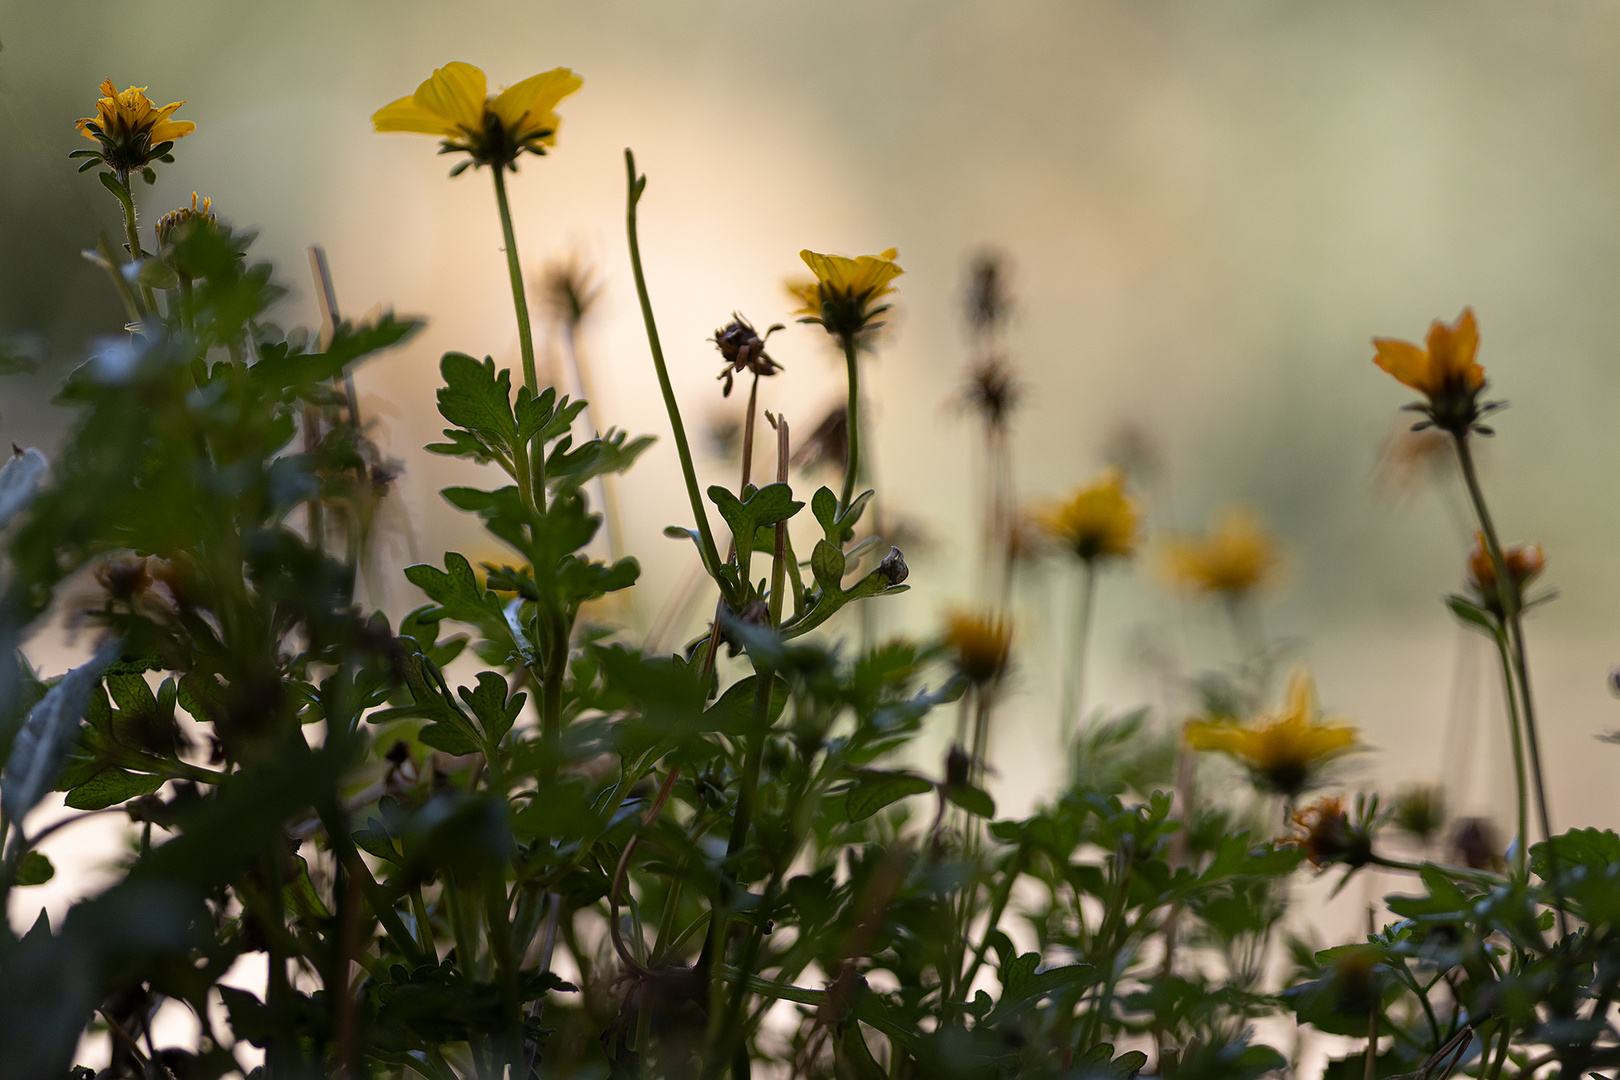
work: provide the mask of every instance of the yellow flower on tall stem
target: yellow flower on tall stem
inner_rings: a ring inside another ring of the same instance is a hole
[[[969,681],[971,694],[964,694],[956,738],[957,745],[969,744],[968,719],[970,707],[973,713],[969,778],[975,783],[981,782],[986,769],[990,721],[990,708],[995,688],[1009,666],[1012,628],[1003,616],[959,611],[947,614],[944,641],[953,654],[958,671]]]
[[[555,143],[560,120],[554,109],[561,100],[579,89],[583,80],[567,68],[557,68],[525,79],[495,95],[489,95],[484,71],[460,61],[446,64],[420,85],[413,95],[401,98],[378,110],[372,117],[377,132],[409,132],[441,136],[443,153],[465,152],[470,160],[459,163],[452,171],[453,176],[469,167],[515,168],[515,159],[525,152],[543,156]]]
[[[96,103],[97,116],[78,119],[76,127],[81,135],[99,144],[100,149],[75,151],[70,156],[91,158],[79,167],[82,173],[100,163],[112,170],[126,187],[129,173],[140,170],[149,184],[156,178],[149,165],[154,161],[173,162],[171,151],[174,141],[195,132],[195,123],[169,119],[186,102],[182,100],[158,107],[146,96],[147,87],[130,87],[120,93],[110,79],[100,85],[102,96]]]
[[[1084,707],[1085,665],[1093,609],[1097,567],[1105,560],[1132,556],[1138,544],[1141,512],[1136,500],[1125,494],[1125,473],[1119,468],[1109,468],[1089,485],[1075,489],[1068,499],[1039,513],[1038,523],[1046,535],[1062,544],[1081,561],[1082,577],[1070,666],[1065,668],[1060,731],[1065,747]]]
[[[803,250],[799,255],[815,276],[815,281],[788,284],[788,292],[803,305],[794,312],[802,323],[820,325],[839,342],[845,354],[848,383],[846,422],[848,445],[846,473],[839,504],[840,512],[851,504],[859,470],[860,427],[857,340],[861,334],[883,325],[874,319],[891,307],[877,302],[895,291],[891,282],[904,272],[895,261],[899,253],[892,247],[875,256],[846,257]]]
[[[1293,677],[1282,709],[1262,715],[1248,725],[1217,721],[1193,721],[1184,726],[1184,739],[1192,749],[1225,753],[1248,768],[1257,785],[1292,800],[1311,785],[1318,770],[1326,762],[1358,746],[1357,729],[1341,722],[1322,723],[1315,699],[1314,682],[1308,673],[1298,671]]]
[[[1479,342],[1477,321],[1471,308],[1466,308],[1451,325],[1435,320],[1431,325],[1425,347],[1398,339],[1374,338],[1376,364],[1403,384],[1425,395],[1427,402],[1407,406],[1411,410],[1423,413],[1429,419],[1415,426],[1417,430],[1432,424],[1452,434],[1463,434],[1475,426],[1484,408],[1476,400],[1486,383],[1484,368],[1476,360]]]
[[[558,68],[529,77],[495,95],[489,94],[485,74],[473,65],[457,61],[438,69],[409,96],[393,101],[373,114],[374,129],[379,132],[408,132],[441,136],[441,153],[465,153],[469,157],[452,168],[452,177],[471,167],[490,165],[501,223],[518,328],[525,384],[531,395],[540,393],[528,305],[505,184],[505,172],[516,171],[516,159],[525,152],[541,156],[554,146],[560,119],[554,111],[557,104],[582,86],[582,79],[567,68]],[[520,453],[518,488],[529,508],[544,510],[544,487],[531,482],[542,464]]]

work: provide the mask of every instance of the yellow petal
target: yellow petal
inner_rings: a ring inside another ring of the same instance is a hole
[[[1307,724],[1315,713],[1315,696],[1314,681],[1308,672],[1298,671],[1291,676],[1287,697],[1286,713],[1287,719]]]
[[[1202,721],[1187,723],[1184,729],[1184,737],[1189,747],[1198,750],[1206,750],[1238,754],[1246,743],[1247,732],[1233,724]]]
[[[420,106],[413,97],[404,97],[378,110],[372,117],[375,132],[413,132],[443,136],[453,136],[459,132],[457,126],[445,118]]]
[[[194,123],[189,121],[165,121],[154,125],[151,134],[151,141],[154,145],[186,136],[194,132],[196,127]]]
[[[582,87],[582,79],[569,69],[560,67],[523,80],[501,92],[490,106],[517,141],[524,141],[544,130],[556,131],[555,105]]]
[[[1393,339],[1375,338],[1374,343],[1376,350],[1375,363],[1406,386],[1427,394],[1433,387],[1431,358],[1429,352],[1411,343]]]
[[[417,105],[444,118],[452,124],[470,133],[480,133],[483,128],[483,112],[487,96],[487,83],[483,72],[475,66],[460,61],[449,63],[435,71],[431,77],[419,86],[414,96]]]
[[[105,79],[100,86],[100,91],[103,97],[110,98],[114,98],[118,95],[115,85],[110,79]]]

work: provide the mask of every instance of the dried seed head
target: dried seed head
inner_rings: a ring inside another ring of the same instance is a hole
[[[966,406],[979,413],[991,429],[1004,430],[1013,411],[1019,403],[1021,396],[1020,386],[1013,377],[1008,363],[1004,357],[991,357],[979,363],[970,371],[967,385],[962,392],[962,401]]]
[[[966,314],[969,325],[978,334],[992,333],[1002,326],[1010,313],[1012,304],[1007,288],[1007,266],[1004,257],[996,251],[987,251],[976,256],[971,265],[966,301]]]
[[[719,376],[724,383],[723,396],[729,396],[733,387],[734,376],[746,370],[758,376],[771,376],[782,369],[764,350],[766,342],[771,334],[782,328],[781,324],[774,324],[761,336],[750,322],[739,313],[734,312],[732,321],[725,327],[716,331],[711,340],[716,344],[726,365]]]

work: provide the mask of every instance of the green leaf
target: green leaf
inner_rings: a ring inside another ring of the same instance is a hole
[[[0,804],[13,822],[19,824],[46,792],[52,790],[73,747],[93,689],[98,685],[102,671],[119,656],[122,644],[115,641],[103,646],[89,662],[66,673],[30,711],[23,725],[16,735],[0,781]]]
[[[1480,628],[1494,636],[1497,631],[1495,620],[1488,611],[1461,595],[1452,594],[1444,598],[1447,606],[1457,618],[1463,622]]]
[[[995,815],[995,807],[992,797],[984,790],[975,786],[964,784],[952,784],[944,786],[943,791],[947,799],[973,815],[988,819]]]
[[[469,707],[483,728],[485,735],[492,744],[499,742],[511,728],[527,699],[526,693],[517,693],[508,702],[508,685],[504,677],[494,671],[484,671],[477,675],[476,689],[458,688],[458,694]]]
[[[165,781],[162,776],[131,773],[121,768],[114,767],[105,769],[75,787],[67,794],[65,802],[68,807],[79,810],[99,810],[157,791]]]
[[[903,798],[934,790],[934,784],[926,779],[909,773],[872,770],[860,770],[858,782],[846,794],[845,808],[848,821],[855,822],[870,817],[887,806]]]
[[[487,617],[500,617],[501,603],[493,592],[480,588],[477,577],[467,559],[457,552],[446,552],[444,559],[444,572],[423,563],[405,569],[405,576],[440,607],[429,616],[435,620],[446,618],[463,622],[476,623]]]
[[[441,373],[446,384],[437,392],[439,411],[451,423],[474,432],[510,454],[516,442],[518,429],[511,405],[510,371],[497,371],[491,357],[481,363],[465,353],[446,353],[441,362]]]
[[[715,484],[708,489],[708,494],[740,543],[748,543],[759,527],[789,520],[805,505],[793,500],[790,486],[782,482],[776,482],[757,489],[747,488],[741,501],[727,488]]]
[[[14,884],[20,887],[26,887],[44,884],[54,877],[55,869],[49,858],[43,853],[36,851],[30,851],[22,856],[17,866]]]
[[[473,754],[478,752],[482,749],[475,737],[459,725],[444,721],[437,721],[422,729],[418,737],[422,743],[449,754],[457,756]]]
[[[811,555],[810,566],[814,578],[824,591],[835,594],[841,591],[841,583],[847,561],[837,546],[825,539],[816,543]]]

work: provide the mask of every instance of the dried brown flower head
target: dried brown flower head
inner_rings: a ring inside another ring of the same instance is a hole
[[[716,344],[726,365],[718,377],[724,382],[723,396],[729,397],[733,387],[734,376],[746,370],[757,376],[770,376],[781,370],[781,366],[764,352],[765,344],[771,334],[783,328],[782,324],[773,324],[762,337],[750,322],[739,313],[734,312],[731,323],[716,331],[711,340]]]

